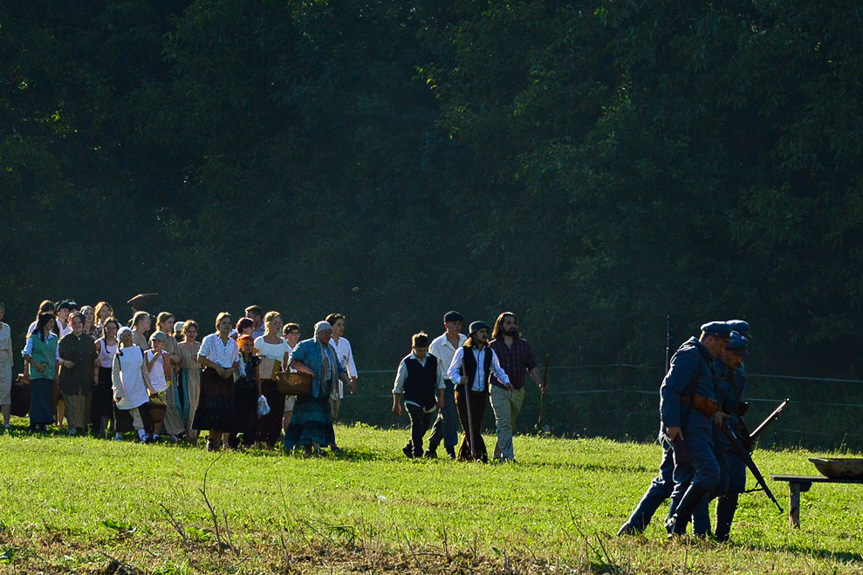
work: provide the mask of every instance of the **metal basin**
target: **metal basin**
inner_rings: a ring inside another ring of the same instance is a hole
[[[863,459],[859,458],[810,458],[809,461],[813,463],[820,473],[825,476],[831,478],[863,479]]]

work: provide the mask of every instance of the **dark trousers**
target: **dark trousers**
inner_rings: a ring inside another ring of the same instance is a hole
[[[674,463],[672,450],[666,441],[662,439],[663,454],[658,474],[654,479],[630,517],[627,523],[640,532],[646,528],[657,509],[671,496],[674,486],[673,477]]]
[[[123,410],[118,408],[114,405],[113,410],[115,422],[115,432],[123,433],[135,431],[133,424],[133,418],[129,410]],[[154,429],[152,418],[150,414],[149,404],[145,403],[137,408],[143,424],[146,434],[152,434]]]
[[[461,461],[480,460],[487,463],[487,451],[481,433],[481,429],[486,405],[488,401],[488,391],[484,390],[479,392],[473,391],[469,392],[470,411],[473,430],[472,436],[468,416],[468,402],[466,397],[464,385],[460,385],[455,388],[455,400],[459,418],[465,433],[458,451],[457,459]]]
[[[437,417],[433,424],[431,434],[429,440],[429,450],[435,450],[442,442],[446,448],[454,448],[458,442],[457,423],[458,415],[456,411],[454,392],[454,386],[451,380],[445,380],[444,403],[444,407],[438,411]]]
[[[430,424],[432,412],[425,412],[421,407],[406,402],[405,406],[411,421],[411,439],[407,446],[412,450],[414,457],[421,457],[423,454],[423,438]]]
[[[277,391],[277,383],[272,380],[264,379],[262,382],[262,393],[267,400],[270,410],[268,414],[258,418],[258,441],[263,442],[269,446],[273,446],[278,442],[282,432],[282,424],[286,395]]]

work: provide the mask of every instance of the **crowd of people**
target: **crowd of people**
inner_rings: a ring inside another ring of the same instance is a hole
[[[133,317],[123,326],[108,303],[79,307],[72,299],[55,303],[45,299],[29,329],[22,355],[26,367],[20,379],[30,387],[29,430],[44,433],[49,425],[65,423],[70,436],[88,432],[121,441],[130,433],[142,442],[172,441],[197,443],[199,433],[205,432],[207,450],[246,449],[254,446],[315,454],[338,450],[334,426],[344,394],[357,392],[358,376],[350,342],[344,336],[346,317],[335,312],[315,324],[312,338],[300,341],[300,325],[283,321],[281,314],[250,305],[236,322],[228,311],[216,315],[213,332],[202,337],[202,327],[194,320],[177,321],[174,315],[164,311],[155,315],[133,307]],[[432,341],[424,332],[412,336],[411,353],[400,362],[393,389],[393,412],[397,417],[407,410],[411,427],[410,438],[403,450],[407,457],[435,458],[442,442],[449,458],[487,462],[489,458],[480,428],[487,403],[495,412],[497,443],[493,456],[498,461],[514,461],[512,437],[525,395],[524,384],[529,375],[545,393],[533,351],[519,333],[516,315],[508,311],[499,315],[493,329],[481,320],[471,323],[467,335],[461,333],[463,316],[452,310],[443,317],[444,332]],[[12,363],[10,327],[0,321],[0,405],[8,428]],[[288,373],[308,382],[302,393],[288,394],[280,383]],[[432,428],[426,449],[422,446],[428,428]],[[457,450],[459,422],[464,432]],[[6,308],[0,303],[0,320]]]

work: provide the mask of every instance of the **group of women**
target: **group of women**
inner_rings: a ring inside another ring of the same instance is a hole
[[[220,313],[215,322],[215,332],[198,341],[200,329],[194,320],[177,322],[172,314],[162,311],[153,322],[149,312],[137,311],[127,326],[121,326],[108,303],[102,301],[94,308],[44,301],[30,330],[22,354],[31,391],[30,430],[37,432],[65,417],[70,435],[81,434],[88,428],[102,436],[112,429],[117,440],[133,430],[142,442],[158,441],[161,437],[197,442],[198,431],[207,431],[206,445],[209,450],[250,447],[256,443],[273,450],[285,429],[285,448],[300,448],[310,453],[335,444],[330,410],[326,408],[332,386],[320,386],[320,379],[332,377],[350,382],[333,351],[326,348],[323,368],[320,353],[304,362],[292,356],[295,349],[299,349],[299,324],[284,324],[278,312],[271,311],[263,317],[263,334],[254,339],[255,322],[245,316],[235,323],[229,312]],[[306,372],[316,382],[309,397],[297,398],[280,393],[277,378],[280,371]],[[11,341],[5,348],[9,326],[0,322],[0,369],[6,369],[11,383]],[[318,322],[313,340],[319,344],[333,332],[327,322]],[[5,387],[0,386],[0,398],[6,426],[8,422]],[[6,310],[0,303],[0,320]],[[295,403],[297,414],[292,422]],[[315,345],[301,348],[315,350]]]

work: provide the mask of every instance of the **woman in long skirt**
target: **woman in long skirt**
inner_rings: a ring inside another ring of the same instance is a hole
[[[198,354],[201,344],[197,340],[199,331],[198,324],[193,320],[183,321],[182,332],[182,341],[177,345],[180,357],[180,370],[178,374],[177,392],[174,396],[175,406],[185,427],[187,440],[194,443],[197,439],[197,431],[193,425],[199,402],[201,373],[201,367],[198,361]]]
[[[200,401],[194,422],[195,429],[209,431],[207,446],[209,451],[219,450],[223,433],[232,429],[233,397],[233,379],[239,368],[239,356],[237,344],[230,336],[233,320],[228,312],[222,312],[217,316],[216,323],[217,332],[204,337],[197,359],[205,368],[202,375]]]
[[[335,350],[329,345],[332,329],[329,323],[322,321],[315,325],[315,337],[300,342],[290,355],[290,367],[313,376],[310,396],[298,397],[294,407],[294,413],[285,435],[284,443],[285,449],[289,451],[296,447],[303,447],[307,454],[321,453],[321,446],[334,444],[334,434],[329,397],[334,386],[340,379],[353,394],[355,386],[338,360]]]
[[[169,357],[165,359],[170,361],[170,377],[166,378],[168,385],[165,394],[165,401],[167,405],[164,422],[165,431],[170,435],[171,439],[175,441],[185,434],[185,423],[180,412],[182,408],[181,396],[183,391],[178,384],[178,375],[180,368],[180,360],[179,345],[174,336],[175,317],[167,312],[161,312],[157,317],[157,329],[168,336],[163,349]]]
[[[94,432],[104,436],[113,420],[113,398],[111,372],[114,356],[117,352],[119,343],[116,336],[120,326],[115,318],[111,317],[104,320],[101,326],[104,336],[96,341],[98,357],[96,361],[97,369],[95,384],[93,391],[90,418]]]
[[[270,311],[264,316],[265,334],[254,339],[254,346],[258,351],[262,359],[267,358],[261,365],[267,367],[266,371],[262,366],[261,372],[261,390],[269,405],[271,411],[258,419],[258,441],[262,442],[268,450],[273,449],[282,432],[282,421],[284,413],[285,394],[279,392],[276,381],[272,374],[283,370],[289,356],[289,349],[286,341],[281,337],[282,319],[278,312]]]
[[[28,374],[31,385],[30,431],[46,431],[46,426],[54,422],[54,411],[52,403],[53,390],[57,372],[57,359],[58,337],[53,333],[55,321],[52,313],[42,313],[38,316],[35,328],[28,337],[22,355],[28,368]]]

